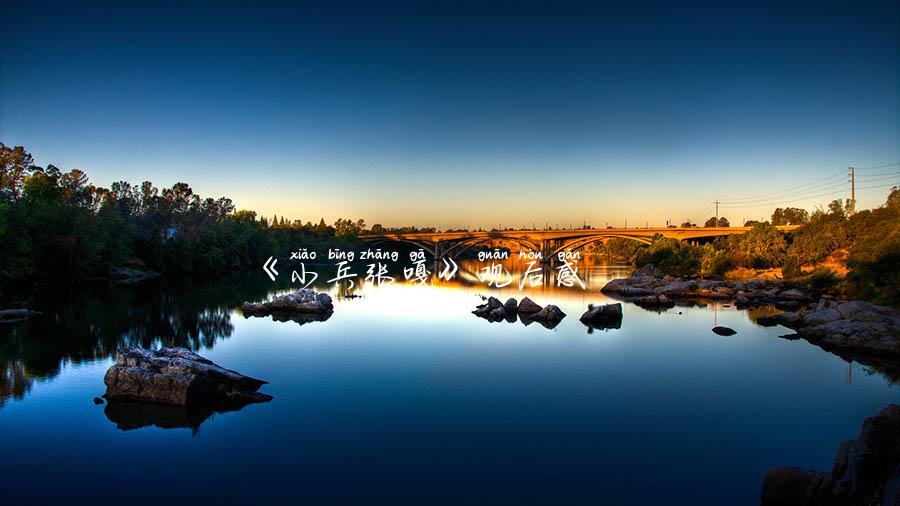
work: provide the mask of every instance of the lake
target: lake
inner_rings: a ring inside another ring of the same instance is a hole
[[[126,287],[98,286],[21,295],[22,302],[45,313],[28,321],[0,326],[0,469],[7,503],[84,502],[163,503],[173,501],[262,503],[292,501],[369,503],[379,501],[442,503],[756,504],[765,470],[784,464],[827,471],[841,440],[855,437],[863,419],[899,397],[890,379],[859,364],[851,364],[804,341],[779,339],[788,329],[758,327],[750,313],[721,303],[678,307],[659,313],[625,303],[621,329],[591,330],[577,320],[589,304],[613,302],[598,291],[608,279],[628,275],[627,266],[597,265],[585,267],[586,287],[489,288],[477,281],[477,263],[467,262],[463,282],[419,286],[400,284],[361,287],[354,299],[332,289],[336,310],[328,320],[303,324],[241,316],[240,302],[262,300],[288,288],[270,283],[262,271],[208,282],[159,280]],[[169,410],[111,414],[91,400],[104,392],[103,377],[117,346],[185,345],[227,368],[271,382],[259,391],[275,396],[272,402],[250,405],[238,411],[211,414]],[[511,322],[492,323],[471,314],[483,295],[530,297],[539,304],[557,304],[568,316],[555,328]],[[710,332],[713,325],[731,326],[738,334],[726,338]]]

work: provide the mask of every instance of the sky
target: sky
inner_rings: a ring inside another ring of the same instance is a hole
[[[115,2],[89,5],[30,1],[5,4],[0,35],[0,143],[26,146],[38,163],[85,170],[96,185],[149,180],[162,187],[184,180],[203,196],[229,196],[241,208],[303,220],[358,218],[388,226],[478,227],[656,225],[711,217],[716,199],[731,222],[769,217],[773,208],[791,205],[813,209],[835,198],[849,198],[848,166],[879,168],[858,170],[858,207],[880,206],[900,171],[900,154],[900,6],[897,2],[683,3],[456,2],[389,4],[329,2],[318,5],[236,2]]]

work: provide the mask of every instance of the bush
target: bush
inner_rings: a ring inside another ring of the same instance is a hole
[[[696,274],[701,266],[699,249],[686,243],[673,239],[656,236],[653,243],[648,247],[637,252],[635,263],[638,268],[651,263],[668,275],[681,276]]]
[[[801,267],[799,259],[794,255],[788,255],[785,259],[782,269],[783,275],[786,279],[791,279],[800,277],[803,273]]]

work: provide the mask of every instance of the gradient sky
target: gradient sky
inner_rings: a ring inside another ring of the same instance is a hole
[[[89,6],[31,1],[5,4],[0,35],[0,142],[28,147],[39,163],[86,170],[95,184],[149,179],[161,187],[185,180],[204,196],[229,195],[239,207],[306,220],[362,217],[370,224],[452,227],[593,224],[661,225],[691,217],[702,222],[711,201],[775,193],[840,173],[849,165],[867,167],[900,162],[900,8],[897,1],[739,5],[628,2],[624,5],[493,2],[373,5],[331,2],[327,6],[238,3],[112,3]],[[723,208],[720,213],[735,221],[769,216],[774,205]],[[859,191],[861,208],[882,204],[887,187]],[[896,166],[870,171],[873,185],[900,171]],[[808,209],[850,192],[797,202]]]

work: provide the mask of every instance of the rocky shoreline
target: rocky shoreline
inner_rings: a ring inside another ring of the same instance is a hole
[[[891,403],[876,415],[865,419],[856,439],[843,441],[840,445],[829,472],[819,472],[793,467],[780,467],[768,470],[764,478],[761,493],[761,505],[767,506],[806,505],[810,506],[855,504],[892,506],[900,503],[900,406]]]
[[[773,316],[760,318],[756,322],[764,326],[783,325],[796,333],[783,336],[792,339],[801,338],[844,357],[894,368],[900,367],[900,314],[892,308],[856,300],[842,301],[817,293],[808,288],[793,286],[780,280],[755,280],[742,281],[715,279],[693,279],[665,276],[650,264],[635,271],[630,277],[614,279],[602,288],[601,292],[648,309],[664,309],[673,307],[678,303],[695,303],[707,300],[732,302],[736,307],[772,306],[785,312]]]

